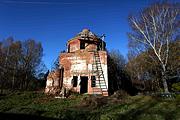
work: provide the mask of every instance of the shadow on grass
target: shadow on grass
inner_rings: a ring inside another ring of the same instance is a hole
[[[176,115],[180,113],[176,110],[172,109],[168,109],[169,107],[168,108],[167,106],[167,110],[162,110],[162,109],[158,107],[157,109],[153,108],[154,106],[158,106],[158,104],[162,102],[161,101],[151,98],[146,99],[145,97],[140,97],[129,102],[115,103],[109,104],[107,99],[95,99],[95,100],[99,102],[94,102],[94,99],[87,103],[90,106],[81,107],[75,106],[73,109],[73,107],[60,110],[50,111],[52,110],[46,111],[37,111],[33,109],[28,108],[28,110],[24,109],[16,110],[18,111],[22,111],[26,113],[30,113],[32,115],[26,114],[5,113],[0,112],[0,120],[60,120],[97,120],[104,119],[123,120],[137,120],[140,118],[144,120],[146,120],[147,117],[149,119],[147,120],[151,120],[150,118],[154,119],[154,115],[158,114],[158,117],[162,118],[165,120],[171,120],[179,117]],[[121,111],[121,109],[125,111],[123,114]],[[40,115],[44,115],[48,117],[45,117]],[[135,105],[137,107],[131,107]],[[164,105],[163,107],[164,109],[166,108]],[[143,116],[146,115],[148,116]]]
[[[159,109],[154,111],[153,113],[152,108],[158,104],[159,104],[160,101],[154,100],[149,100],[145,102],[137,107],[138,108],[132,109],[128,111],[123,114],[116,114],[115,117],[116,119],[121,120],[139,120],[140,115],[142,120],[142,115],[146,115],[148,115],[143,117],[143,120],[149,119],[148,120],[151,118],[154,119],[152,116],[153,114],[156,115],[160,115],[158,116],[165,120],[171,120],[176,118],[174,118],[175,116],[177,111],[175,110],[167,110],[165,111],[160,108]],[[134,103],[130,103],[132,104],[136,104],[136,102],[132,102]],[[149,116],[150,114],[150,118],[147,116]],[[147,117],[149,118],[146,118]]]
[[[134,109],[132,109],[124,114],[121,114],[117,116],[118,119],[125,120],[138,120],[138,117],[142,114],[143,114],[151,108],[156,105],[156,102],[152,102],[150,101],[148,102],[147,102]]]
[[[21,114],[7,113],[0,113],[0,120],[57,120],[59,119],[45,117],[33,115]]]

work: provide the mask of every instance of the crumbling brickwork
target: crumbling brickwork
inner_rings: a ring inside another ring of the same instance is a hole
[[[53,88],[60,85],[58,81],[61,81],[63,87],[69,90],[80,93],[95,94],[101,94],[105,96],[109,95],[108,94],[108,83],[107,62],[107,54],[105,46],[106,46],[105,42],[100,38],[98,37],[89,30],[85,29],[81,32],[75,37],[68,41],[67,46],[67,52],[63,53],[61,53],[59,59],[60,63],[63,68],[63,77],[55,71],[54,73],[49,73],[46,86],[46,94],[49,90],[50,87],[52,89],[51,93],[54,93]],[[59,79],[62,78],[61,80]]]

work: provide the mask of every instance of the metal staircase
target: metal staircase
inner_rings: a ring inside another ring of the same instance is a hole
[[[108,96],[108,92],[107,83],[106,83],[103,71],[101,64],[101,62],[100,58],[99,53],[98,51],[94,51],[94,61],[92,66],[92,70],[93,70],[95,77],[96,75],[96,80],[94,84],[95,84],[93,88],[93,94],[102,94],[104,96]]]

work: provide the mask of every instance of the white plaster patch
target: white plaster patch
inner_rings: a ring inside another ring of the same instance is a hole
[[[53,81],[48,79],[46,83],[46,86],[52,86]]]
[[[80,57],[72,56],[73,57],[68,57],[67,59],[75,61],[76,60],[80,59]]]
[[[104,75],[104,76],[106,83],[107,89],[108,87],[108,78],[107,65],[103,64],[102,63],[102,67]]]
[[[71,67],[71,71],[81,71],[86,70],[87,66],[86,64],[86,60],[73,60],[72,63]]]
[[[92,71],[92,64],[88,64],[88,70],[91,71]]]

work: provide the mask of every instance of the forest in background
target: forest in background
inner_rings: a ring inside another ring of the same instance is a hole
[[[60,63],[58,57],[50,70],[47,69],[42,60],[43,54],[43,49],[41,43],[33,39],[23,40],[15,40],[11,37],[0,41],[0,119],[7,120],[60,120],[58,119],[68,120],[120,120],[179,120],[180,116],[180,35],[180,8],[179,3],[160,2],[151,5],[146,8],[142,9],[138,15],[129,15],[129,24],[131,28],[131,31],[127,33],[129,39],[128,43],[129,51],[127,57],[123,56],[119,50],[113,50],[107,51],[108,53],[107,61],[108,61],[109,96],[103,96],[71,93],[66,99],[60,99],[54,96],[44,94],[44,89],[46,85],[46,81],[49,71],[57,69]]]
[[[122,90],[130,94],[130,95],[134,95],[140,92],[180,92],[180,65],[179,61],[180,49],[180,41],[179,30],[180,28],[179,17],[180,19],[179,4],[177,3],[162,2],[153,4],[148,7],[143,9],[138,15],[129,15],[129,24],[132,29],[128,34],[129,38],[128,46],[129,45],[128,59],[124,56],[117,50],[112,50],[108,51],[108,67],[109,91],[112,95],[115,91]],[[0,41],[0,88],[2,93],[4,89],[15,90],[44,90],[46,82],[46,78],[48,74],[48,70],[42,61],[43,53],[43,49],[41,43],[31,39],[25,40],[26,41],[15,40],[11,37],[7,38],[7,39]],[[57,68],[58,62],[56,61],[52,67],[52,69]]]
[[[44,87],[45,85],[45,77],[46,71],[47,71],[45,66],[42,62],[43,53],[43,49],[41,43],[37,42],[34,40],[28,39],[30,40],[21,41],[15,40],[11,37],[0,42],[0,88],[3,93],[3,89],[16,90],[34,90],[41,89],[43,85]]]

